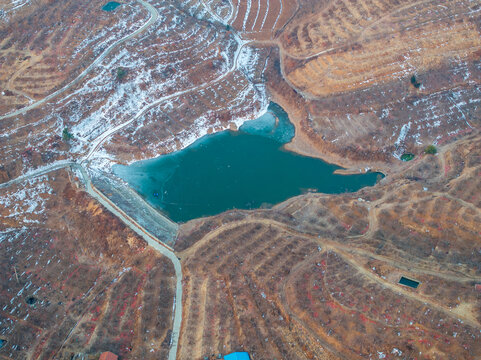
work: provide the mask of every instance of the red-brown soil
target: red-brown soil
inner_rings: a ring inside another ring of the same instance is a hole
[[[354,0],[258,0],[149,1],[159,12],[160,20],[138,37],[114,51],[80,83],[58,98],[25,114],[0,121],[0,183],[36,168],[63,158],[80,158],[103,132],[128,121],[146,106],[150,109],[110,137],[98,150],[106,157],[123,163],[176,150],[204,133],[234,127],[237,119],[253,117],[268,103],[265,93],[287,111],[297,133],[288,149],[345,166],[350,171],[380,169],[389,176],[373,187],[342,195],[305,194],[266,210],[233,211],[183,224],[175,246],[184,268],[183,320],[178,359],[206,359],[237,350],[248,350],[254,359],[480,359],[481,294],[474,285],[481,284],[481,179],[480,6],[476,1]],[[3,277],[0,283],[0,338],[8,341],[0,351],[0,358],[68,358],[80,352],[94,359],[105,349],[131,359],[166,358],[169,347],[174,282],[172,265],[78,188],[63,171],[0,190],[0,266]],[[65,85],[90,64],[107,45],[139,27],[149,14],[134,1],[109,14],[97,11],[103,2],[69,2],[36,1],[14,13],[0,30],[0,115],[28,104]],[[254,41],[243,49],[254,49],[236,67],[233,60],[239,45],[235,32],[243,39]],[[398,284],[401,275],[421,282],[416,290]],[[401,162],[398,157],[406,151],[417,155],[412,162]],[[69,143],[61,139],[64,126],[75,134]],[[436,144],[438,155],[423,155],[428,144]],[[119,67],[127,71],[122,78],[117,77]],[[0,0],[1,5],[9,10],[10,2]],[[212,11],[224,22],[213,19]]]
[[[18,10],[7,16],[8,22],[0,21],[0,115],[28,104],[30,100],[38,100],[58,89],[72,80],[98,56],[100,52],[116,40],[129,33],[131,23],[141,23],[147,16],[147,11],[134,2],[125,4],[112,14],[101,10],[104,1],[81,2],[77,1],[57,2],[49,0],[29,2]]]
[[[214,354],[240,350],[249,351],[255,359],[317,359],[340,358],[347,359],[378,358],[383,353],[387,358],[458,359],[477,359],[480,355],[481,295],[473,285],[481,280],[480,200],[473,190],[479,186],[481,166],[480,136],[471,136],[450,146],[437,156],[427,155],[410,164],[408,169],[392,176],[373,188],[366,188],[354,194],[338,195],[308,194],[291,199],[271,209],[248,212],[232,212],[183,225],[177,246],[181,253],[185,276],[184,318],[179,358],[186,359],[191,355],[197,359]],[[416,290],[397,283],[402,275],[421,282]]]
[[[0,286],[0,338],[8,341],[0,351],[1,359],[68,359],[74,354],[83,353],[97,360],[99,353],[108,350],[120,355],[122,359],[152,359],[165,358],[169,350],[173,295],[175,283],[173,266],[168,260],[149,247],[135,234],[83,192],[72,186],[65,171],[60,171],[43,178],[34,184],[27,183],[1,190],[2,200],[23,189],[27,189],[25,202],[35,197],[45,198],[44,211],[37,211],[40,207],[30,213],[22,209],[24,217],[8,217],[13,208],[0,206],[2,217],[0,228],[0,265],[3,276]],[[45,183],[51,190],[41,191]]]

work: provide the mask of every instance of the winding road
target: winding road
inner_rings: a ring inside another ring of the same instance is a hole
[[[176,278],[176,287],[175,298],[173,299],[174,305],[174,312],[171,339],[171,345],[168,360],[176,360],[178,342],[182,319],[182,273],[181,264],[173,249],[163,243],[141,226],[134,220],[126,214],[96,188],[92,186],[88,173],[82,165],[76,163],[71,166],[77,169],[82,173],[83,181],[87,193],[94,198],[132,230],[140,236],[152,247],[160,253],[170,259],[174,266]]]
[[[69,167],[74,168],[80,171],[85,190],[89,195],[95,199],[133,231],[143,238],[148,244],[160,253],[168,258],[173,263],[176,277],[176,287],[175,296],[173,300],[174,308],[171,343],[168,360],[176,360],[178,341],[180,333],[182,318],[182,270],[180,261],[172,248],[162,242],[140,225],[97,189],[92,185],[90,177],[82,164],[68,160],[63,160],[24,175],[5,183],[0,184],[0,188],[5,188],[9,186],[26,180],[44,175],[54,171]]]
[[[28,111],[38,107],[63,93],[84,79],[87,74],[88,74],[108,56],[116,47],[138,35],[144,31],[149,27],[158,19],[159,13],[152,5],[142,0],[136,0],[148,10],[151,16],[145,24],[135,31],[112,44],[100,55],[80,74],[71,82],[66,85],[62,88],[50,94],[44,98],[20,109],[0,116],[0,120],[9,118],[24,114]]]
[[[82,163],[87,162],[91,157],[108,138],[118,131],[124,128],[138,119],[148,111],[154,107],[168,100],[188,93],[194,91],[206,88],[222,80],[237,69],[239,56],[244,46],[248,45],[250,42],[244,42],[234,30],[232,33],[238,44],[234,57],[231,68],[220,76],[208,82],[167,95],[156,100],[140,109],[135,116],[125,122],[118,125],[106,131],[95,139],[93,140],[91,148],[85,157],[83,158]]]
[[[251,218],[224,224],[207,233],[205,236],[183,252],[183,257],[193,253],[207,242],[217,237],[222,233],[235,228],[254,224],[258,224],[275,227],[280,230],[298,237],[310,239],[318,244],[322,249],[322,251],[331,250],[335,252],[340,256],[361,274],[365,276],[373,282],[380,284],[384,288],[390,289],[395,293],[400,293],[405,297],[426,304],[452,318],[461,319],[466,323],[476,328],[480,326],[477,320],[467,317],[456,309],[451,309],[445,304],[440,304],[428,297],[418,293],[413,293],[371,272],[364,267],[362,262],[356,261],[356,256],[378,259],[396,267],[410,271],[416,271],[423,274],[435,276],[452,281],[458,281],[462,283],[481,282],[481,277],[462,274],[457,274],[447,271],[431,271],[427,269],[420,268],[410,263],[406,263],[379,255],[367,250],[340,243],[325,237],[299,231],[281,222],[271,219]],[[295,268],[291,270],[290,275],[294,272]]]
[[[176,278],[176,288],[174,302],[174,309],[171,342],[168,360],[175,360],[177,356],[177,350],[182,320],[182,273],[181,264],[173,249],[159,240],[140,225],[97,189],[92,184],[89,176],[84,166],[88,166],[89,160],[106,139],[118,131],[129,125],[155,106],[165,101],[190,92],[207,87],[223,79],[237,69],[239,56],[243,48],[248,42],[243,41],[237,33],[232,32],[238,45],[234,55],[232,65],[230,69],[218,77],[206,83],[165,96],[156,100],[138,111],[136,115],[129,120],[106,131],[94,140],[88,153],[78,162],[67,160],[62,160],[30,172],[6,183],[0,184],[0,188],[4,188],[14,184],[58,170],[69,167],[79,170],[87,193],[98,201],[121,221],[145,240],[152,247],[171,260],[174,266]],[[0,120],[17,116],[38,107],[63,93],[78,83],[110,54],[116,47],[143,32],[155,22],[159,16],[158,10],[143,0],[136,0],[150,12],[151,17],[142,27],[111,45],[75,79],[65,86],[42,99],[16,111],[0,116]]]
[[[202,89],[222,80],[238,68],[238,60],[243,47],[256,41],[244,41],[234,29],[232,33],[238,45],[233,57],[232,66],[226,72],[209,82],[162,97],[143,107],[131,119],[108,130],[92,141],[90,149],[84,157],[78,161],[66,160],[61,160],[28,173],[0,185],[0,188],[5,188],[11,185],[19,183],[29,179],[44,175],[57,170],[70,167],[80,171],[86,192],[100,203],[133,231],[143,238],[153,248],[171,260],[174,266],[176,278],[176,288],[174,302],[174,312],[170,347],[168,359],[175,360],[177,356],[177,351],[182,319],[182,270],[180,261],[172,248],[161,241],[136,222],[100,191],[92,185],[91,180],[86,170],[91,157],[107,139],[115,133],[124,128],[138,119],[153,107],[175,97],[197,90]],[[143,0],[136,0],[150,12],[150,19],[137,30],[112,44],[72,81],[62,88],[35,102],[18,110],[0,116],[0,120],[17,116],[25,113],[44,104],[65,92],[80,82],[108,56],[115,48],[143,32],[158,20],[159,14],[157,9],[150,4]],[[217,16],[209,11],[217,21],[224,22]]]
[[[18,177],[6,183],[0,184],[0,188],[5,188],[11,185],[33,178],[44,175],[57,170],[69,167],[78,169],[82,175],[86,192],[98,201],[113,214],[118,217],[121,221],[140,236],[151,246],[163,255],[170,259],[174,266],[176,278],[176,288],[174,301],[174,312],[171,339],[171,345],[168,360],[176,360],[178,342],[182,319],[182,271],[180,262],[172,248],[164,244],[158,239],[141,226],[125,213],[97,189],[92,186],[90,178],[84,167],[79,163],[69,160],[62,160],[54,163]],[[0,120],[9,118],[24,114],[28,111],[38,107],[58,96],[71,88],[80,82],[116,48],[120,45],[142,33],[154,23],[156,22],[159,16],[157,9],[143,0],[136,0],[149,11],[150,16],[149,20],[137,30],[112,44],[99,56],[80,74],[71,82],[62,88],[50,94],[44,98],[16,111],[0,116]],[[87,159],[107,137],[128,124],[126,123],[121,126],[110,130],[104,133],[97,145],[93,147],[87,156]],[[149,107],[143,109],[132,119],[128,123],[132,122],[148,110],[154,103]]]

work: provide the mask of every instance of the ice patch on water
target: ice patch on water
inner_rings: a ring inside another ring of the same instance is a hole
[[[245,121],[240,128],[241,131],[251,134],[267,137],[282,143],[287,143],[291,141],[295,134],[295,129],[293,125],[289,120],[287,113],[278,105],[271,102],[266,113],[254,120]]]

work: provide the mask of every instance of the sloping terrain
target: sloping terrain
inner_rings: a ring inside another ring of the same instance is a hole
[[[480,35],[481,8],[478,1],[447,1],[440,4],[436,1],[332,1],[313,13],[299,15],[291,22],[281,36],[282,73],[302,104],[303,112],[296,119],[298,136],[292,147],[302,151],[322,154],[337,162],[361,161],[366,158],[389,162],[407,152],[420,153],[428,143],[444,143],[480,127],[479,92],[480,70],[479,55],[481,50]],[[281,98],[286,93],[279,88]]]
[[[4,16],[0,18],[0,113],[3,114],[42,98],[65,85],[72,80],[107,47],[141,25],[148,13],[137,2],[127,2],[114,12],[101,11],[103,1],[93,1],[85,3],[71,1],[62,3],[50,1],[8,1],[2,0],[0,5],[3,9]]]
[[[36,159],[34,167],[70,156],[95,155],[94,158],[128,160],[150,157],[185,146],[209,131],[224,129],[247,118],[252,118],[267,106],[265,87],[255,77],[265,63],[265,55],[255,53],[222,26],[192,17],[174,3],[168,2],[151,2],[152,14],[156,19],[146,31],[115,49],[81,81],[55,99],[25,113],[3,119],[0,129],[4,135],[1,145],[6,156],[2,161],[3,178],[8,179],[28,170],[28,165],[18,157],[26,149],[42,154],[42,159]],[[69,151],[51,150],[56,135],[60,136],[66,127],[73,135]]]
[[[481,200],[474,190],[480,186],[481,137],[477,136],[455,143],[438,156],[425,156],[383,185],[340,196],[310,194],[291,199],[270,210],[229,213],[183,225],[177,244],[183,262],[185,278],[184,320],[179,358],[186,359],[191,354],[196,358],[243,349],[250,352],[255,359],[327,359],[331,358],[354,359],[372,358],[475,359],[480,357],[481,293],[473,286],[481,281],[481,257],[480,248]],[[420,281],[416,290],[397,283],[402,276]]]
[[[189,9],[189,12],[195,16],[209,18],[226,24],[227,29],[232,28],[239,32],[241,38],[256,40],[269,40],[274,39],[298,11],[299,5],[297,0],[248,0],[244,1],[236,0],[231,1],[215,0],[205,0],[201,1],[191,0],[182,1],[183,6]]]
[[[0,286],[0,339],[7,341],[0,351],[1,359],[33,359],[70,358],[71,354],[82,353],[93,356],[107,350],[114,351],[125,359],[152,359],[165,358],[170,346],[170,331],[172,324],[172,306],[175,284],[173,267],[170,261],[158,254],[117,219],[71,183],[64,170],[1,190],[0,211],[3,217],[0,226],[0,265],[3,276]]]
[[[0,0],[0,184],[26,173],[29,180],[0,188],[0,266],[3,275],[0,293],[0,359],[68,359],[80,352],[91,358],[108,349],[127,359],[166,359],[178,332],[171,333],[174,302],[182,298],[182,325],[177,359],[206,359],[237,350],[248,350],[254,359],[474,359],[481,358],[481,270],[481,120],[480,107],[481,3],[477,0],[418,1],[376,0],[237,0],[127,1],[113,12],[101,11],[104,2]],[[181,149],[205,134],[237,126],[263,112],[271,99],[283,106],[297,130],[287,149],[337,163],[355,172],[380,169],[388,176],[374,187],[342,195],[305,194],[268,209],[230,212],[182,224],[170,261],[150,247],[114,215],[86,194],[75,174],[56,168],[60,160],[76,161],[76,169],[109,171],[115,162],[128,163]],[[416,290],[398,283],[403,276],[420,282]],[[182,263],[183,282],[176,288],[177,255]],[[424,148],[436,144],[438,155],[424,155]],[[28,177],[36,168],[45,169],[46,176]],[[401,162],[403,153],[413,153],[414,161]],[[180,287],[185,296],[174,295]]]

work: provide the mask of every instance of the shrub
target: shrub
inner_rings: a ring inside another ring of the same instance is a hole
[[[421,85],[422,84],[418,82],[415,75],[412,75],[411,79],[411,83],[415,88],[419,88]]]
[[[117,68],[116,72],[117,78],[118,80],[122,80],[126,75],[127,74],[127,70],[121,67]]]
[[[401,160],[404,161],[410,161],[414,159],[415,155],[411,153],[404,153],[403,155],[402,153]]]
[[[73,138],[73,136],[68,130],[68,128],[64,128],[62,135],[63,140],[67,142],[68,141]]]
[[[425,153],[428,154],[436,154],[437,152],[437,148],[433,145],[428,145],[425,149]]]

